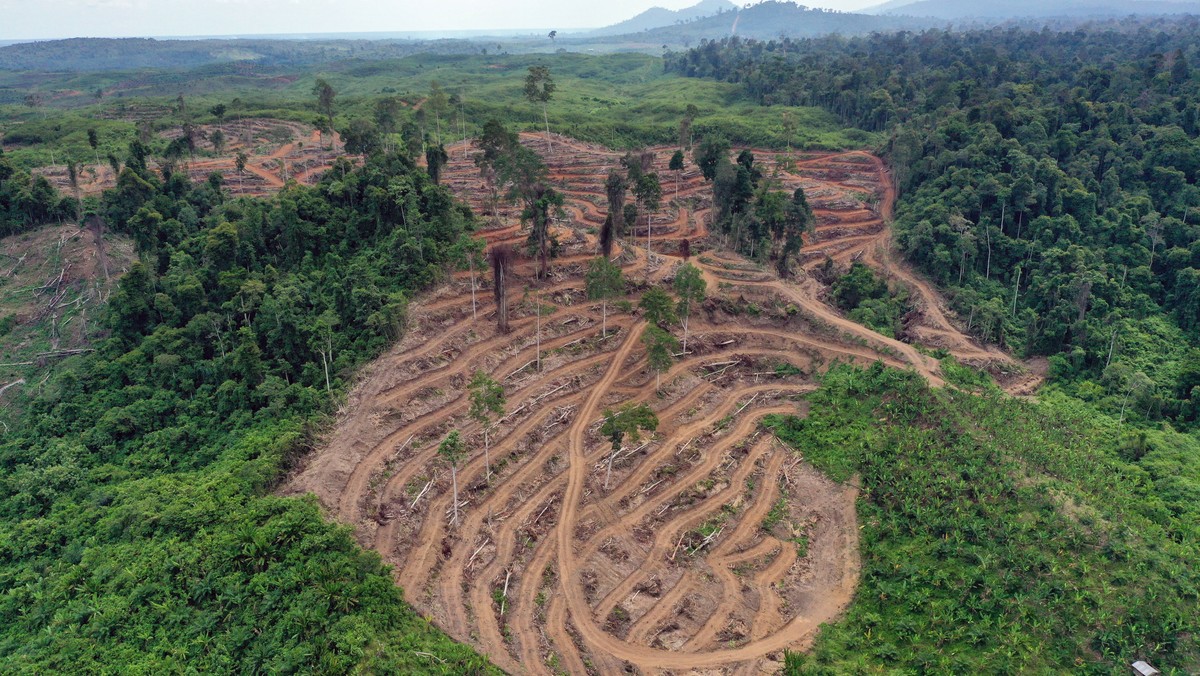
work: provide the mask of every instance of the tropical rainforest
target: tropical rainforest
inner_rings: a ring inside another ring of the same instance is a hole
[[[346,373],[387,346],[404,329],[406,297],[435,279],[463,255],[474,217],[403,156],[378,157],[363,167],[340,166],[315,187],[293,187],[268,200],[232,201],[223,197],[221,177],[194,186],[181,174],[163,176],[146,168],[144,149],[134,141],[115,189],[88,205],[113,228],[135,238],[140,256],[109,303],[108,336],[94,353],[57,376],[8,427],[2,450],[0,565],[3,625],[0,652],[8,669],[18,671],[195,670],[256,672],[345,671],[470,673],[487,671],[484,659],[452,642],[409,609],[376,555],[357,548],[347,530],[324,522],[313,502],[268,497],[264,492],[319,432],[316,422]],[[10,230],[35,225],[59,212],[39,181],[8,171],[0,192]]]
[[[559,91],[536,106],[524,102],[518,83],[532,57],[431,56],[257,74],[203,71],[186,97],[163,94],[190,78],[185,70],[142,73],[135,79],[158,89],[114,103],[105,91],[128,74],[39,75],[38,83],[101,93],[54,108],[33,99],[0,107],[0,236],[26,234],[62,221],[90,221],[133,241],[137,255],[95,323],[93,347],[54,364],[5,396],[0,435],[0,662],[11,672],[500,673],[483,654],[450,638],[406,603],[387,566],[309,498],[278,497],[272,490],[325,436],[359,370],[410,331],[408,304],[458,271],[482,265],[481,218],[438,181],[443,126],[465,137],[545,127],[623,151],[676,142],[713,189],[715,239],[784,276],[814,218],[803,191],[779,192],[748,152],[729,162],[730,145],[806,151],[865,148],[885,157],[898,192],[893,227],[897,250],[941,290],[963,331],[1025,358],[1048,360],[1047,381],[1034,400],[1010,397],[979,371],[939,350],[945,388],[895,368],[835,365],[820,377],[806,416],[770,415],[761,427],[833,479],[857,486],[862,575],[853,603],[805,652],[786,653],[787,673],[1124,673],[1132,659],[1149,658],[1167,674],[1200,672],[1200,242],[1200,21],[1182,18],[1051,30],[1007,28],[762,41],[729,38],[658,56],[537,56],[558,79]],[[311,186],[292,181],[270,196],[234,197],[232,174],[192,180],[180,166],[190,151],[151,132],[225,117],[240,95],[237,114],[313,122],[342,135],[346,150]],[[819,273],[832,305],[888,338],[904,339],[909,292],[860,263]],[[96,196],[57,189],[40,171],[58,152],[112,167],[115,184]],[[100,115],[142,105],[163,113],[142,124]],[[432,76],[458,82],[452,101],[426,89]],[[264,94],[247,94],[258,75],[287,83]],[[21,318],[0,315],[0,341]],[[328,78],[328,105],[311,95]],[[11,94],[21,78],[1,73]]]
[[[1200,186],[1200,83],[1194,19],[1130,28],[1109,23],[1069,32],[1004,29],[759,42],[728,38],[665,57],[668,71],[741,84],[744,95],[766,105],[818,105],[853,127],[888,134],[884,146],[897,185],[896,244],[906,257],[939,285],[969,332],[1022,354],[1049,356],[1050,382],[1034,407],[986,394],[932,393],[919,382],[880,388],[859,372],[827,377],[823,414],[774,422],[786,437],[835,475],[859,474],[868,493],[863,599],[845,622],[823,635],[816,652],[790,663],[796,673],[869,672],[885,664],[920,671],[975,672],[1064,669],[1109,671],[1079,655],[1080,644],[1105,655],[1117,632],[1137,632],[1135,642],[1175,652],[1185,673],[1197,667],[1188,627],[1196,599],[1195,555],[1200,448],[1193,430],[1200,415]],[[870,270],[857,264],[832,284],[833,299],[850,311],[873,298],[895,303]],[[1061,522],[1051,509],[1026,504],[1063,499],[1049,484],[1019,478],[1032,467],[1073,486],[1084,510]],[[1011,532],[966,533],[974,519],[957,520],[965,507],[991,528],[1030,529],[1028,537]],[[1126,554],[1112,551],[1122,539],[1103,522],[1129,527]],[[1026,522],[1017,513],[1043,514],[1057,523]],[[1023,627],[1013,635],[1004,626],[1009,620]],[[869,412],[853,423],[855,409]]]
[[[732,38],[666,57],[668,71],[735,82],[762,105],[815,105],[834,113],[848,125],[889,134],[885,144],[900,195],[895,222],[897,244],[908,258],[948,293],[950,303],[977,337],[1025,354],[1050,356],[1055,381],[1085,399],[1130,416],[1191,426],[1200,414],[1200,352],[1194,351],[1200,327],[1200,83],[1190,63],[1200,61],[1193,39],[1198,26],[1193,19],[1126,30],[1106,24],[1087,31],[1058,32],[1005,29],[959,33],[939,31],[806,41],[748,42]]]

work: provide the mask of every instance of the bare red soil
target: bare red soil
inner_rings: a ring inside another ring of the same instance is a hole
[[[518,269],[511,334],[497,333],[488,279],[479,274],[475,309],[466,272],[411,308],[410,335],[362,374],[324,448],[314,453],[289,481],[284,493],[314,493],[335,518],[355,526],[359,540],[391,562],[410,602],[457,639],[471,643],[511,673],[757,673],[781,669],[784,649],[805,650],[822,623],[835,620],[852,599],[860,570],[854,487],[830,482],[758,426],[767,413],[805,415],[815,376],[834,362],[884,362],[942,384],[938,363],[909,344],[887,338],[850,321],[822,301],[826,289],[806,275],[789,282],[739,256],[718,250],[707,229],[711,193],[693,168],[677,178],[664,169],[673,148],[655,148],[667,205],[652,221],[649,254],[644,220],[623,243],[618,259],[630,280],[669,281],[680,264],[679,243],[686,238],[709,285],[709,300],[692,315],[689,345],[656,389],[640,340],[644,321],[610,309],[607,338],[601,334],[601,305],[585,300],[582,277],[604,214],[603,182],[619,154],[558,136],[549,152],[544,134],[525,134],[521,140],[545,155],[557,187],[567,195],[566,217],[555,227],[563,249],[549,280],[535,281],[532,260]],[[803,268],[862,259],[910,287],[921,306],[916,335],[973,363],[1020,373],[1009,356],[964,337],[931,288],[892,258],[885,225],[894,195],[881,160],[863,152],[809,153],[796,157],[758,152],[764,171],[786,187],[804,186],[820,223],[801,255]],[[481,234],[491,243],[524,241],[512,209],[491,212],[468,145],[452,146],[447,183],[494,224]],[[650,404],[662,423],[653,438],[622,450],[604,487],[609,444],[597,433],[604,408],[634,400]],[[467,415],[466,381],[479,369],[505,384],[508,414],[489,428],[490,451],[485,458],[483,429]],[[454,524],[450,474],[435,449],[451,429],[462,431],[471,453],[458,471],[460,520]],[[536,304],[551,309],[540,321],[540,372]]]
[[[340,139],[324,137],[311,125],[267,119],[244,119],[216,125],[203,125],[197,131],[199,155],[179,164],[179,168],[187,173],[192,181],[204,181],[213,172],[224,174],[227,189],[234,195],[262,196],[276,192],[290,180],[312,185],[340,154]],[[108,164],[84,165],[79,174],[80,192],[84,195],[97,194],[116,185],[116,177]],[[66,166],[54,166],[35,170],[46,177],[65,194],[72,194]],[[220,129],[226,140],[220,153],[212,143],[213,132]],[[248,159],[244,171],[239,173],[236,166],[238,152],[246,152]],[[182,133],[177,130],[163,134],[164,139],[179,137]]]

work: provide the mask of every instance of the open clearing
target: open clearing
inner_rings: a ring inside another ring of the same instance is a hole
[[[711,191],[693,167],[682,174],[677,197],[674,174],[664,169],[673,148],[654,148],[666,205],[652,226],[650,256],[641,218],[617,257],[639,295],[646,280],[668,282],[682,261],[678,249],[685,238],[708,283],[708,301],[692,315],[689,343],[656,392],[641,340],[644,320],[609,309],[607,338],[602,337],[600,304],[585,300],[583,275],[604,215],[603,181],[620,154],[555,136],[551,153],[544,134],[523,134],[521,140],[544,155],[556,186],[567,197],[566,216],[555,228],[562,247],[550,279],[535,284],[532,261],[524,259],[510,285],[512,332],[497,332],[488,274],[478,274],[477,318],[473,318],[471,275],[464,273],[410,309],[410,332],[399,345],[364,371],[325,447],[311,455],[283,489],[290,494],[313,492],[334,517],[355,526],[359,540],[392,564],[410,602],[455,638],[473,644],[510,673],[756,673],[781,669],[783,650],[807,648],[821,623],[836,619],[853,597],[859,573],[856,489],[824,478],[758,427],[768,413],[805,414],[814,376],[836,360],[913,369],[940,385],[939,363],[908,344],[884,337],[846,319],[822,301],[825,289],[806,275],[794,282],[706,243]],[[933,291],[890,256],[886,225],[894,195],[881,160],[863,152],[782,154],[762,151],[757,162],[785,188],[804,187],[819,223],[802,252],[803,267],[860,259],[910,287],[919,306],[905,333],[1009,379],[1007,386],[1020,393],[1035,387],[1038,380],[998,350],[979,345],[959,332]],[[648,403],[662,421],[655,436],[618,454],[605,489],[608,443],[598,433],[602,409],[633,401]],[[484,458],[484,430],[467,415],[466,381],[479,369],[505,384],[508,415],[488,429],[490,453]],[[446,181],[484,215],[487,194],[465,144],[453,145]],[[437,444],[452,428],[463,432],[470,454],[459,470],[460,521],[451,524],[451,472],[437,459]],[[511,210],[497,214],[483,236],[492,244],[525,240]]]
[[[264,118],[250,118],[217,124],[197,126],[196,146],[201,154],[197,158],[180,160],[178,167],[194,182],[203,182],[214,172],[223,173],[227,191],[236,196],[261,196],[278,192],[289,180],[308,185],[314,184],[340,154],[340,139],[321,135],[312,125]],[[116,185],[116,176],[108,164],[86,164],[79,171],[79,188],[82,195],[98,194]],[[73,194],[66,166],[60,165],[35,169],[36,173],[44,175],[65,195]],[[219,153],[213,143],[213,132],[219,129],[225,139]],[[236,164],[238,152],[246,152],[247,160],[244,171],[239,173]],[[183,133],[177,129],[160,134],[164,138],[173,140]],[[331,141],[339,150],[330,149]],[[151,159],[151,167],[159,168]]]
[[[38,385],[48,368],[62,358],[88,350],[93,339],[103,331],[104,305],[135,258],[132,241],[126,237],[105,232],[93,221],[86,229],[72,224],[45,227],[0,239],[0,336],[4,337],[6,348],[0,355],[0,406],[6,405],[20,388]]]

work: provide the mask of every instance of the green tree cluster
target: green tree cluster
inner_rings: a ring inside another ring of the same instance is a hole
[[[971,334],[1025,354],[1050,356],[1055,379],[1073,388],[1089,382],[1119,396],[1124,381],[1103,378],[1104,370],[1117,361],[1152,375],[1157,401],[1147,415],[1194,425],[1197,406],[1181,377],[1187,349],[1200,341],[1200,82],[1190,64],[1200,62],[1195,20],[1099,24],[1076,30],[1031,30],[1022,27],[761,43],[730,38],[666,57],[669,71],[740,82],[746,95],[764,104],[818,105],[860,129],[888,131],[886,149],[900,193],[896,214],[897,245],[925,273],[947,290],[950,304]],[[739,213],[747,194],[740,172],[727,168],[719,175],[721,152],[698,153],[697,162],[715,184],[719,214]],[[1151,345],[1162,331],[1174,332],[1174,348],[1155,353],[1134,351],[1138,345]]]
[[[12,671],[168,671],[480,673],[489,669],[484,659],[440,634],[408,607],[379,558],[358,548],[347,529],[326,524],[312,501],[272,497],[269,491],[299,454],[311,446],[322,417],[333,412],[333,393],[344,391],[346,374],[390,345],[403,329],[407,296],[441,278],[474,224],[472,214],[403,157],[376,155],[357,168],[343,161],[312,187],[291,185],[272,198],[229,200],[217,178],[194,185],[178,172],[162,176],[146,168],[145,148],[134,140],[116,188],[107,192],[96,209],[112,229],[133,235],[140,255],[109,302],[110,337],[23,400],[0,443],[0,660]]]
[[[622,447],[626,439],[634,443],[639,442],[641,432],[645,431],[652,432],[658,429],[659,420],[650,407],[642,403],[636,404],[631,402],[622,405],[615,410],[604,409],[600,434],[610,441],[611,450],[608,460],[604,488],[607,490],[615,457]]]
[[[1192,673],[1200,662],[1199,570],[1191,564],[1200,554],[1198,507],[1200,444],[1195,437],[1158,429],[1125,436],[1116,418],[1057,393],[1027,402],[995,390],[969,392],[952,388],[931,389],[919,376],[877,366],[866,369],[839,366],[827,372],[805,418],[768,416],[765,425],[827,475],[860,488],[857,506],[863,574],[847,616],[824,628],[808,655],[788,655],[786,674],[927,672],[950,673],[1120,673],[1134,660],[1148,658],[1165,673]]]
[[[908,302],[908,291],[903,288],[891,289],[886,281],[869,267],[855,260],[845,273],[837,277],[831,284],[831,298],[838,307],[848,312],[850,318],[877,331],[882,334],[894,338],[900,336],[902,331],[902,318],[910,310]]]
[[[17,170],[0,148],[0,237],[23,232],[33,227],[67,218],[75,218],[79,204],[74,198],[61,197],[45,177]]]
[[[762,257],[774,261],[782,276],[789,274],[791,258],[801,249],[803,233],[814,226],[814,218],[802,188],[796,188],[790,197],[764,178],[750,150],[741,151],[734,162],[729,161],[729,143],[718,135],[704,139],[696,148],[693,159],[707,181],[711,181],[713,200],[712,214],[714,229],[723,236],[728,244],[752,257]]]

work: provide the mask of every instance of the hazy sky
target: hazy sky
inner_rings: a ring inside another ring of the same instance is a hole
[[[630,17],[653,5],[676,9],[693,5],[697,0],[251,0],[0,0],[0,39],[37,39],[41,38],[351,32],[552,28],[560,30],[608,25]],[[801,0],[800,4],[849,10],[877,4],[883,0]]]

